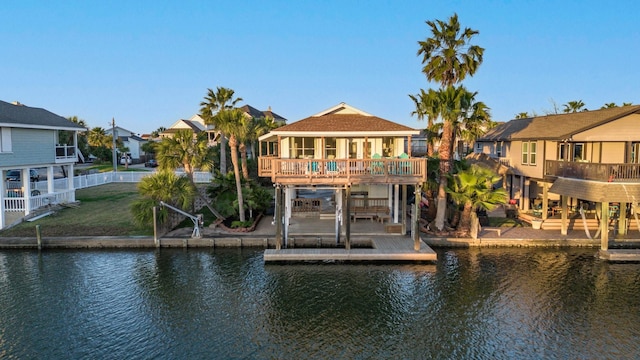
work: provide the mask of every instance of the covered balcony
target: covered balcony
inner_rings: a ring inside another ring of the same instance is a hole
[[[258,160],[258,170],[259,176],[270,177],[273,182],[284,184],[355,184],[359,183],[374,184],[415,184],[425,182],[427,178],[427,158],[411,158],[407,157],[366,159],[292,159],[264,156],[260,156]]]
[[[56,158],[55,156],[56,163],[67,163],[71,160],[73,161],[77,161],[77,150],[75,145],[61,145],[57,144],[55,147]]]
[[[602,163],[580,162],[546,160],[545,165],[545,176],[554,177],[559,177],[588,180],[608,182],[640,182],[640,164],[634,163]]]

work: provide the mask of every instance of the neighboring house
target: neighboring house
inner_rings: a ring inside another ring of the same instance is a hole
[[[220,140],[220,132],[216,130],[214,126],[205,124],[204,118],[197,114],[187,120],[181,119],[177,121],[164,131],[159,134],[161,138],[166,137],[172,137],[178,130],[187,129],[194,131],[194,135],[202,132],[207,132],[208,146],[216,146]],[[286,124],[286,119],[279,115],[271,111],[271,108],[265,111],[261,111],[249,105],[246,105],[238,108],[244,112],[246,116],[258,118],[263,117],[271,117],[280,125]],[[247,148],[249,158],[254,157],[250,153],[250,147]]]
[[[287,120],[283,117],[277,114],[272,111],[270,105],[267,111],[262,111],[258,110],[250,105],[245,105],[239,108],[243,112],[250,117],[259,118],[263,117],[266,118],[272,118],[277,124],[281,126],[285,125]]]
[[[309,117],[276,129],[260,137],[261,155],[258,162],[259,176],[270,177],[276,188],[276,227],[277,248],[281,247],[283,237],[286,246],[290,218],[300,212],[324,218],[334,218],[336,239],[345,236],[345,246],[350,248],[350,219],[361,217],[370,219],[377,218],[399,224],[402,233],[406,233],[407,200],[407,186],[415,186],[418,195],[421,184],[426,181],[426,158],[411,158],[411,153],[405,153],[405,139],[411,149],[411,137],[419,134],[418,130],[377,117],[343,103]],[[306,190],[318,191],[318,189],[331,190],[331,199],[305,199],[300,194]]]
[[[487,154],[504,168],[506,188],[512,199],[518,200],[521,209],[528,210],[535,199],[541,200],[541,209],[548,209],[548,200],[561,199],[563,219],[562,232],[566,234],[567,228],[566,218],[567,209],[585,207],[596,204],[602,205],[603,221],[610,211],[604,210],[616,205],[622,210],[619,214],[625,214],[627,207],[640,201],[640,106],[636,105],[575,113],[552,115],[512,120],[493,129],[475,143],[474,152]],[[620,223],[620,231],[624,233],[627,224]],[[546,219],[549,212],[541,211],[541,218]],[[620,216],[621,221],[626,221],[626,216]]]
[[[0,229],[5,227],[29,214],[38,208],[52,203],[75,202],[75,192],[73,185],[74,164],[77,160],[77,133],[87,129],[45,109],[28,107],[19,103],[9,103],[0,101],[0,172],[2,176],[2,188],[0,192]],[[54,169],[62,169],[68,180],[63,188],[54,187]],[[36,180],[32,170],[38,171],[38,178],[46,178],[47,187],[44,191],[37,190],[32,180]],[[73,144],[60,144],[60,132],[70,132],[74,134],[63,138],[72,138]],[[6,181],[9,170],[19,170],[20,180]]]
[[[143,138],[136,134],[126,129],[116,126],[115,128],[116,138],[122,142],[123,146],[129,149],[128,155],[136,162],[140,161],[143,152],[141,149],[142,144],[146,142]],[[114,128],[109,128],[104,130],[107,135],[112,135]]]
[[[181,119],[172,124],[171,126],[159,134],[160,138],[172,138],[177,131],[186,129],[193,131],[194,137],[201,132],[207,132],[208,146],[216,146],[219,140],[219,132],[214,129],[213,125],[206,125],[203,118],[197,114],[188,119]]]

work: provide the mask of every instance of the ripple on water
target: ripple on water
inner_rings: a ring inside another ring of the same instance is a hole
[[[426,358],[591,358],[598,353],[620,358],[631,357],[640,352],[640,346],[635,340],[640,333],[640,264],[610,264],[596,260],[591,250],[535,249],[477,249],[440,251],[438,265],[263,265],[261,251],[231,249],[221,250],[163,249],[159,251],[50,251],[46,252],[0,251],[0,357],[19,358]]]

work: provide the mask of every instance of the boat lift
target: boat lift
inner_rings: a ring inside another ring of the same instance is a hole
[[[201,214],[196,215],[192,215],[183,211],[164,202],[160,200],[160,205],[166,207],[175,211],[191,219],[194,225],[194,228],[192,233],[191,238],[201,238],[200,228],[203,224],[203,218]]]

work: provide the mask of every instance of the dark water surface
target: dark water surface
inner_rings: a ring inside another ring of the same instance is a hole
[[[637,358],[640,354],[640,264],[610,264],[594,258],[595,249],[519,249],[440,250],[438,265],[263,265],[261,250],[164,250],[143,251],[0,251],[0,358],[5,359],[326,359],[452,359],[471,358],[494,359],[558,359]]]

